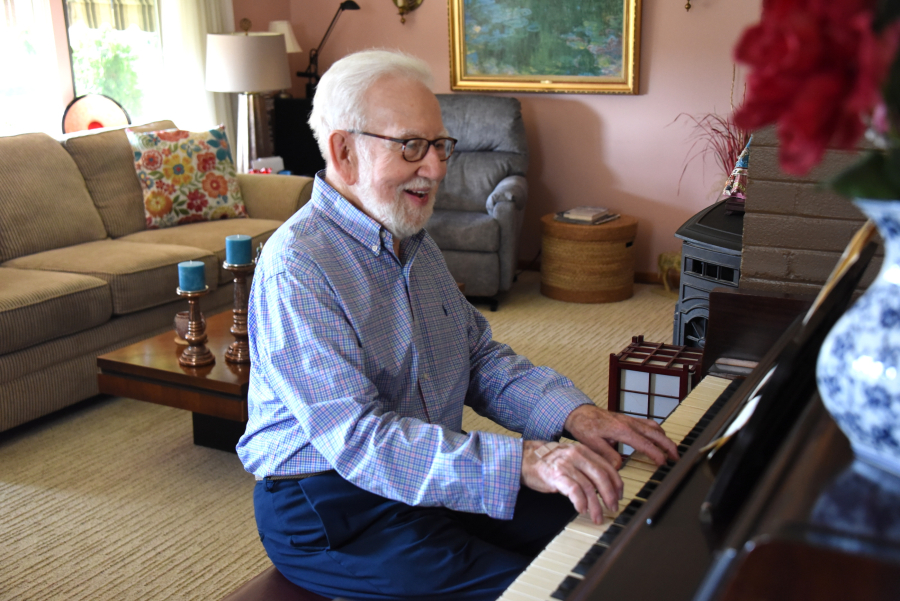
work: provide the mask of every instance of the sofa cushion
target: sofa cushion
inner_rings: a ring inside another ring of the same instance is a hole
[[[92,201],[77,165],[58,141],[43,133],[0,137],[0,187],[2,194],[0,205],[0,262],[25,255],[105,238],[106,234],[101,218]]]
[[[229,143],[223,125],[208,131],[194,132],[174,129],[139,133],[126,129],[134,154],[134,164],[142,189],[147,229],[154,229],[170,227],[181,224],[247,216],[235,170]]]
[[[123,128],[100,131],[79,132],[63,138],[62,143],[79,168],[109,236],[115,238],[146,229],[141,187],[134,168],[133,152]],[[151,131],[176,127],[171,121],[160,121],[129,128],[136,131]]]
[[[497,252],[500,247],[500,230],[499,223],[489,215],[483,213],[435,210],[425,227],[437,245],[442,250],[476,251],[481,252]]]
[[[106,322],[112,315],[112,303],[108,284],[104,281],[94,277],[76,274],[8,268],[0,267],[0,281],[4,282],[0,289],[0,331],[4,332],[0,340],[0,355],[26,348],[39,343],[89,329]]]
[[[160,244],[172,244],[200,248],[215,254],[219,268],[219,283],[225,283],[233,280],[233,274],[221,267],[225,260],[225,238],[230,235],[241,234],[252,236],[251,244],[254,252],[260,243],[264,243],[281,224],[280,221],[247,218],[196,223],[170,228],[143,231],[121,238],[120,241]]]
[[[217,259],[214,254],[199,248],[184,246],[102,240],[20,257],[4,264],[8,267],[85,274],[104,280],[109,284],[113,313],[117,315],[125,314],[177,300],[178,273],[177,264],[182,261],[199,260],[205,263],[206,282],[212,291],[217,287]]]

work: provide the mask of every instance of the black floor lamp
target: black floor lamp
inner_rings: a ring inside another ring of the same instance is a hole
[[[318,58],[321,50],[333,29],[341,13],[346,10],[359,10],[360,6],[353,0],[345,0],[340,5],[328,28],[319,44],[314,48],[310,50],[310,61],[306,71],[297,72],[298,77],[306,77],[310,79],[306,86],[306,97],[311,100],[315,93],[315,88],[319,80],[318,67]]]

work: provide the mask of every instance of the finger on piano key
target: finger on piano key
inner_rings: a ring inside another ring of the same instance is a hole
[[[612,515],[604,514],[604,523],[599,525],[592,522],[589,517],[582,514],[577,515],[565,528],[581,533],[595,540],[601,536],[611,522],[618,516],[619,511]]]

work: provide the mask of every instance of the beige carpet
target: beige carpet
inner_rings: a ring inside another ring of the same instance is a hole
[[[188,412],[126,399],[100,398],[58,415],[0,435],[0,600],[217,600],[270,565],[255,533],[251,494],[254,478],[245,472],[235,455],[192,445],[191,420]],[[526,271],[495,313],[486,312],[498,339],[510,343],[517,351],[570,377],[600,404],[605,406],[609,354],[625,347],[633,335],[643,334],[647,340],[670,343],[675,299],[657,286],[637,285],[632,300],[604,305],[579,305],[549,300],[538,293],[539,275]],[[468,412],[465,428],[498,430],[496,426]]]

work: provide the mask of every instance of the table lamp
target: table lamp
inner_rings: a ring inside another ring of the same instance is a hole
[[[297,76],[310,78],[306,86],[306,97],[311,100],[315,93],[315,88],[319,80],[318,69],[318,58],[321,50],[333,29],[338,18],[344,10],[360,10],[359,4],[352,0],[346,0],[340,4],[338,9],[323,37],[319,44],[314,48],[310,50],[310,61],[306,70],[301,72],[297,72]]]
[[[251,161],[258,158],[262,140],[268,137],[266,112],[260,93],[281,90],[291,87],[285,37],[282,33],[259,32],[249,32],[250,22],[245,19],[240,22],[243,32],[231,34],[207,34],[206,89],[212,91],[238,93],[237,138],[236,170],[241,173],[247,173],[251,167]]]

